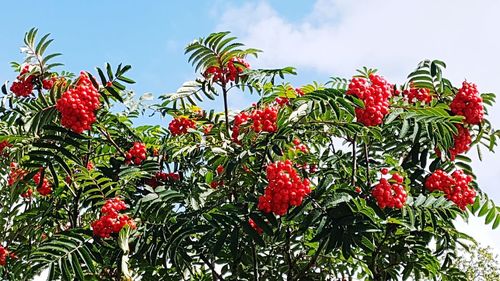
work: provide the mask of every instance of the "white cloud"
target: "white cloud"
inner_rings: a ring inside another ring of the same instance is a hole
[[[299,72],[313,72],[324,76],[331,75],[348,77],[363,66],[380,68],[380,73],[393,82],[403,82],[407,74],[424,58],[444,60],[448,65],[445,75],[458,85],[465,79],[477,83],[480,91],[500,93],[500,85],[497,81],[500,63],[500,40],[497,34],[500,18],[497,14],[500,9],[500,1],[468,1],[464,0],[448,1],[423,0],[423,1],[318,0],[310,13],[297,22],[284,17],[265,1],[253,2],[237,7],[233,6],[226,9],[216,30],[231,30],[248,46],[259,48],[264,51],[257,63],[259,67],[272,67],[290,65],[298,67]],[[500,155],[483,152],[485,161],[479,162],[476,158],[473,165],[480,185],[496,202],[500,204],[500,193],[497,189],[497,184],[500,180]],[[472,219],[472,223],[468,226],[464,223],[458,223],[461,229],[489,245],[496,246],[496,250],[500,253],[500,246],[490,230],[477,219]],[[500,106],[496,105],[490,112],[495,127],[500,128]],[[471,151],[470,155],[475,155],[475,151]]]

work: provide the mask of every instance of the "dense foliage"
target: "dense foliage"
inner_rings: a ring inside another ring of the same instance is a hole
[[[485,117],[496,96],[489,93],[480,94],[475,85],[467,81],[455,88],[444,76],[445,64],[437,60],[421,62],[404,85],[392,85],[372,69],[363,68],[351,79],[333,77],[327,84],[315,83],[296,88],[286,82],[286,76],[295,74],[294,68],[252,69],[246,56],[257,56],[260,50],[246,48],[227,33],[215,33],[190,43],[185,50],[199,77],[183,84],[176,93],[159,96],[159,104],[147,104],[144,97],[135,101],[126,86],[135,82],[125,75],[131,66],[97,68],[95,74],[83,71],[78,76],[60,69],[62,64],[52,62],[61,54],[45,54],[51,41],[47,35],[37,40],[37,29],[26,34],[22,50],[26,56],[24,62],[11,64],[17,73],[15,81],[4,85],[0,114],[0,173],[5,176],[0,179],[0,275],[6,280],[27,280],[48,268],[50,280],[262,280],[334,280],[345,278],[380,280],[415,279],[466,280],[466,274],[455,266],[458,246],[471,238],[457,230],[453,223],[455,218],[478,214],[496,229],[500,223],[500,210],[478,187],[465,153],[474,147],[481,157],[482,150],[494,151],[499,134]],[[256,95],[258,102],[238,112],[228,111],[228,99],[241,99],[244,95]],[[133,119],[147,120],[150,115],[160,115],[169,120],[160,125],[133,126]],[[224,112],[202,109],[197,105],[208,98],[224,105]]]

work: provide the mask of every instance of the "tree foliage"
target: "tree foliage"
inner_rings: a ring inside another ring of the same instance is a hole
[[[422,61],[404,85],[394,86],[388,113],[380,126],[365,126],[356,119],[356,110],[366,108],[364,101],[347,93],[351,79],[333,77],[325,84],[313,83],[296,90],[286,81],[287,76],[296,74],[294,68],[258,69],[247,67],[245,57],[258,55],[259,50],[246,48],[227,32],[211,34],[188,45],[185,51],[199,76],[183,85],[174,93],[159,96],[159,102],[151,105],[132,100],[127,89],[134,81],[126,76],[130,66],[121,64],[114,68],[109,63],[92,73],[86,72],[100,96],[101,103],[91,130],[79,135],[63,126],[56,104],[64,93],[78,85],[79,79],[72,73],[58,70],[63,65],[51,62],[61,54],[47,54],[51,40],[47,34],[38,40],[36,28],[25,35],[23,51],[27,57],[23,63],[11,63],[17,73],[29,64],[29,71],[17,78],[31,81],[33,95],[20,97],[9,90],[9,83],[4,84],[0,116],[0,141],[10,144],[1,152],[0,207],[0,242],[11,254],[5,266],[0,266],[0,274],[6,280],[28,280],[48,268],[50,280],[301,280],[339,280],[349,277],[371,280],[427,279],[466,280],[468,272],[456,264],[459,246],[473,239],[454,228],[454,218],[472,215],[485,216],[485,223],[497,228],[500,223],[500,209],[481,190],[474,179],[470,185],[477,191],[476,202],[463,211],[440,192],[426,190],[425,182],[429,175],[439,169],[448,172],[458,169],[475,178],[467,156],[459,155],[453,161],[448,151],[454,144],[463,117],[452,114],[449,105],[459,90],[444,76],[445,64],[438,60]],[[301,178],[309,180],[311,192],[281,217],[259,209],[259,198],[269,184],[266,169],[269,163],[291,160]],[[105,200],[119,196],[129,206],[128,215],[134,220],[107,238],[96,236],[91,225],[99,218]],[[383,167],[402,176],[407,198],[403,208],[380,208],[371,192],[380,179]],[[481,157],[483,150],[493,151],[500,135],[485,118],[481,124],[468,126],[473,138],[472,144]],[[275,131],[255,130],[249,122],[237,123],[243,111],[250,115],[265,107],[277,110]],[[195,125],[185,129],[185,134],[173,135],[166,124],[135,126],[133,121],[156,114],[169,118],[193,120]],[[228,109],[228,100],[250,94],[258,95],[258,102],[236,114]],[[409,101],[396,93],[410,88],[426,89],[433,98],[429,103]],[[136,142],[146,144],[147,159],[137,164],[129,163],[129,151]],[[224,104],[224,111],[202,110],[198,105],[207,98]],[[53,188],[47,197],[35,191],[46,182],[33,182],[38,175]],[[14,169],[23,169],[26,173],[13,183],[8,180]],[[368,79],[376,70],[364,68],[354,76]],[[485,106],[493,105],[495,94],[480,94]],[[297,139],[308,149],[300,152],[293,143]],[[54,81],[52,87],[44,87],[48,80]],[[229,80],[230,71],[238,74]],[[216,79],[217,71],[225,73]]]

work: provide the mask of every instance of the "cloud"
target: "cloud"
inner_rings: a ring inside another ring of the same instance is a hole
[[[497,29],[500,24],[500,18],[497,14],[500,9],[500,1],[441,1],[425,0],[421,1],[317,0],[309,13],[299,20],[289,20],[265,1],[253,2],[238,6],[227,7],[222,15],[217,30],[230,30],[249,46],[262,49],[264,52],[255,64],[256,67],[272,67],[290,65],[297,67],[299,73],[306,73],[324,77],[337,76],[349,77],[361,66],[375,67],[392,82],[404,82],[407,74],[414,69],[418,62],[426,58],[444,60],[448,65],[445,75],[457,86],[465,79],[477,83],[480,91],[500,93],[500,85],[497,81],[500,63],[500,39],[497,35]],[[484,161],[478,161],[474,150],[468,154],[474,158],[474,167],[480,187],[490,195],[496,202],[500,204],[500,193],[497,189],[497,184],[500,180],[500,154],[492,154],[483,149]],[[495,245],[496,241],[486,226],[474,219],[471,225],[459,223],[460,228],[477,238],[484,239],[489,245]],[[496,105],[490,112],[490,118],[495,127],[500,127],[500,106]],[[500,253],[498,244],[496,248]]]
[[[496,35],[496,27],[500,26],[500,18],[495,15],[500,7],[500,2],[490,1],[452,1],[436,1],[428,0],[411,2],[407,1],[360,1],[320,0],[315,3],[311,12],[298,22],[288,20],[265,1],[248,3],[241,6],[227,8],[222,15],[217,30],[231,30],[247,45],[265,50],[257,62],[259,67],[272,67],[286,65],[292,65],[298,67],[299,72],[313,72],[326,76],[331,75],[348,77],[354,73],[355,69],[365,66],[379,68],[381,73],[391,81],[403,82],[407,74],[414,69],[418,62],[426,58],[438,58],[448,63],[448,68],[445,73],[457,86],[465,79],[475,82],[483,92],[500,92],[500,86],[496,81],[499,74],[497,68],[500,63],[500,40]],[[479,180],[480,186],[490,194],[495,201],[500,202],[500,192],[496,191],[496,184],[500,179],[500,165],[494,165],[500,162],[500,156],[484,153],[484,162],[474,164]],[[491,111],[491,118],[495,126],[500,128],[500,106],[496,105]],[[476,156],[475,151],[471,151],[469,155]]]

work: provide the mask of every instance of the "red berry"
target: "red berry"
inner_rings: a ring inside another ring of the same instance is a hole
[[[81,72],[77,85],[73,88],[68,90],[62,94],[61,98],[57,101],[56,106],[57,110],[61,113],[61,124],[74,132],[79,134],[90,129],[92,125],[96,120],[95,111],[99,108],[101,104],[99,99],[100,95],[93,85],[88,76],[85,72]]]
[[[471,176],[465,174],[462,170],[458,170],[453,172],[451,176],[441,170],[437,170],[428,177],[425,183],[425,187],[430,191],[442,191],[447,199],[453,201],[457,206],[463,210],[470,204],[474,203],[476,192],[469,184],[472,180]]]
[[[372,189],[372,194],[380,208],[402,208],[406,202],[407,196],[406,190],[402,184],[403,178],[398,174],[394,174],[393,177],[394,179],[394,175],[397,175],[397,183],[390,184],[386,179],[382,178],[378,184]]]
[[[268,165],[266,170],[268,182],[269,182],[264,192],[264,195],[259,196],[258,209],[267,213],[272,212],[278,215],[283,215],[287,213],[288,209],[292,206],[299,206],[302,202],[304,197],[311,192],[309,179],[301,179],[297,171],[293,167],[293,163],[289,160],[284,161],[279,161]]]
[[[210,79],[210,78],[215,82],[227,83],[231,81],[235,81],[241,74],[244,70],[250,68],[250,65],[242,59],[234,57],[229,60],[226,66],[221,69],[219,66],[211,66],[206,69],[203,75],[207,78]]]
[[[127,163],[131,163],[132,161],[135,165],[139,165],[147,158],[146,155],[147,150],[145,144],[140,142],[134,142],[133,147],[129,149],[129,150],[125,155],[125,162]]]
[[[34,86],[33,81],[34,77],[31,75],[27,76],[26,74],[29,73],[30,69],[30,65],[25,65],[18,76],[17,77],[17,81],[14,81],[10,89],[16,96],[21,97],[26,97],[30,96],[33,92]]]
[[[346,95],[354,95],[364,102],[364,108],[356,108],[355,110],[357,121],[367,126],[376,126],[382,124],[384,116],[389,113],[389,99],[393,93],[393,86],[380,76],[371,74],[369,78],[370,82],[364,78],[353,78],[350,83]]]
[[[225,168],[224,170],[224,166],[220,165],[216,168],[216,171],[219,176],[220,175],[224,172]]]
[[[430,94],[430,90],[426,88],[416,88],[410,87],[410,89],[406,90],[403,91],[403,94],[409,102],[414,103],[418,101],[425,103],[429,103],[432,101],[432,97]]]
[[[479,95],[479,93],[475,84],[464,81],[461,88],[458,91],[458,92],[450,105],[451,112],[456,115],[460,115],[465,117],[464,122],[468,124],[477,124],[481,123],[484,117],[484,108],[482,103],[482,99]]]
[[[263,229],[258,226],[257,225],[254,221],[254,220],[250,218],[248,222],[252,228],[254,228],[257,233],[261,235],[263,233]]]
[[[121,214],[118,212],[123,211],[128,209],[127,205],[119,198],[115,197],[107,200],[101,209],[102,216],[91,224],[94,234],[102,238],[106,238],[110,237],[114,233],[118,233],[125,225],[129,225],[132,229],[136,228],[135,222],[125,214]]]
[[[196,128],[196,122],[186,117],[181,116],[181,117],[174,118],[170,123],[169,125],[169,129],[172,135],[175,136],[182,135],[188,133],[188,129],[192,129]]]
[[[0,266],[5,266],[6,264],[8,254],[9,256],[9,251],[7,249],[0,245]]]
[[[383,174],[381,175],[387,175],[389,171],[389,169],[387,168],[383,168],[379,171]]]
[[[35,183],[37,186],[37,190],[42,196],[46,196],[52,193],[52,187],[48,181],[44,176],[43,180],[41,177],[42,173],[41,171],[34,175],[33,179]],[[43,168],[39,169],[42,170],[42,169]],[[41,181],[41,185],[40,183]]]
[[[0,156],[4,156],[8,155],[4,150],[5,148],[12,147],[12,145],[6,140],[0,142]]]

